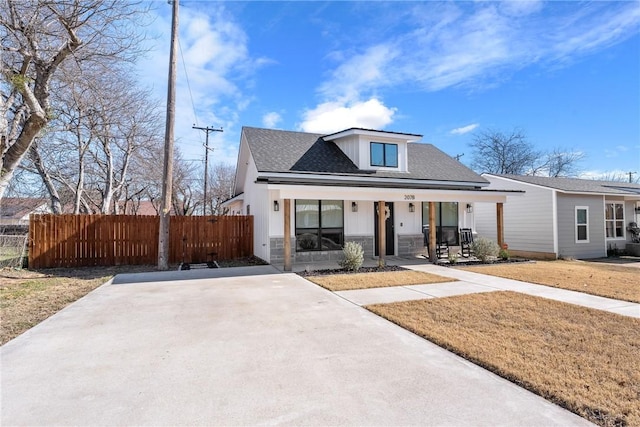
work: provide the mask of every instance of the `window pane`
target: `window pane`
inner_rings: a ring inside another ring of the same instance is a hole
[[[576,212],[576,216],[577,216],[576,220],[577,224],[586,224],[587,222],[587,210],[585,209],[578,209]]]
[[[296,221],[295,228],[313,228],[319,226],[319,200],[296,200]]]
[[[577,228],[578,235],[578,239],[576,240],[587,240],[587,229],[586,225],[579,225]]]
[[[332,228],[343,227],[343,201],[331,200],[324,200],[321,202],[322,208],[321,217],[321,224],[322,228]]]
[[[623,204],[615,204],[615,219],[622,220],[624,217],[624,208]]]
[[[608,202],[605,206],[605,218],[608,219],[613,219],[614,211],[613,204],[609,203]]]
[[[338,250],[342,249],[343,243],[343,233],[341,229],[337,230],[327,230],[323,229],[322,231],[321,246],[321,250]]]
[[[318,230],[297,230],[296,235],[296,245],[297,251],[301,251],[318,250]]]
[[[422,202],[422,221],[423,227],[428,226],[429,224],[429,203],[427,202]]]
[[[376,166],[384,166],[384,145],[380,143],[370,143],[371,155],[371,165]]]
[[[397,167],[398,165],[398,146],[394,144],[385,144],[385,165],[389,167]]]
[[[458,223],[458,202],[441,202],[441,210],[442,214],[441,223],[442,226],[453,226],[457,227]]]
[[[624,226],[624,222],[622,221],[615,221],[615,225],[616,237],[622,237],[624,236],[623,232]]]
[[[608,238],[610,238],[614,237],[613,221],[606,221],[605,226],[606,224],[606,237]]]

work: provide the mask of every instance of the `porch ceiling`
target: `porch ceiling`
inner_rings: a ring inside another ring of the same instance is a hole
[[[524,191],[494,190],[425,189],[353,187],[312,186],[308,185],[300,186],[284,184],[267,184],[268,190],[273,191],[277,199],[328,199],[362,201],[377,201],[382,200],[392,202],[462,201],[467,202],[478,202],[505,203],[508,196],[522,196]]]

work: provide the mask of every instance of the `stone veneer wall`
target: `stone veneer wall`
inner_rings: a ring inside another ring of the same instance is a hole
[[[398,235],[398,247],[397,256],[404,257],[422,255],[426,255],[426,249],[424,245],[424,238],[423,234],[417,234],[415,235]]]
[[[338,261],[343,258],[343,254],[341,250],[331,251],[318,251],[296,252],[296,240],[292,236],[291,245],[292,263],[298,263],[328,261]],[[270,238],[270,255],[272,264],[284,263],[284,238]],[[374,256],[374,236],[345,236],[345,242],[350,241],[354,241],[360,243],[363,247],[365,260],[368,256],[370,258]]]

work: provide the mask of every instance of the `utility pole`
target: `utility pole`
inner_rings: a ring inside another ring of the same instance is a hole
[[[175,104],[176,60],[176,55],[178,48],[179,0],[172,0],[172,22],[170,56],[170,60],[168,76],[167,102],[165,136],[164,147],[163,180],[162,204],[160,211],[160,216],[158,248],[158,270],[167,270],[169,262],[169,233],[172,193],[174,138]]]
[[[628,172],[629,178],[629,183],[632,183],[633,181],[632,177],[635,173],[636,175],[636,172],[630,172],[632,171]]]
[[[208,186],[208,164],[209,142],[209,136],[210,132],[223,132],[223,128],[217,129],[210,127],[198,127],[193,124],[192,128],[204,131],[206,133],[205,146],[205,153],[204,176],[204,187],[203,196],[204,202],[203,211],[204,215],[207,215],[207,204],[208,200],[207,196]]]
[[[464,153],[460,154],[458,154],[454,156],[453,157],[458,161],[460,161],[460,159],[463,155],[464,157]]]

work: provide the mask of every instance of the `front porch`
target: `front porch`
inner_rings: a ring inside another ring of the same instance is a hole
[[[284,271],[292,271],[294,265],[301,266],[329,263],[333,269],[342,257],[341,246],[348,241],[356,241],[362,245],[368,262],[384,266],[396,257],[403,262],[413,259],[417,262],[425,262],[425,255],[432,262],[436,262],[436,242],[447,240],[451,250],[460,245],[459,230],[463,228],[475,230],[473,207],[476,202],[495,202],[497,218],[497,236],[487,236],[501,245],[504,241],[503,214],[503,204],[511,192],[459,189],[418,189],[321,187],[269,184],[270,206],[272,206],[269,245],[270,262],[274,265],[282,265]],[[384,206],[384,215],[379,215],[379,206]],[[427,239],[423,230],[429,230]]]

